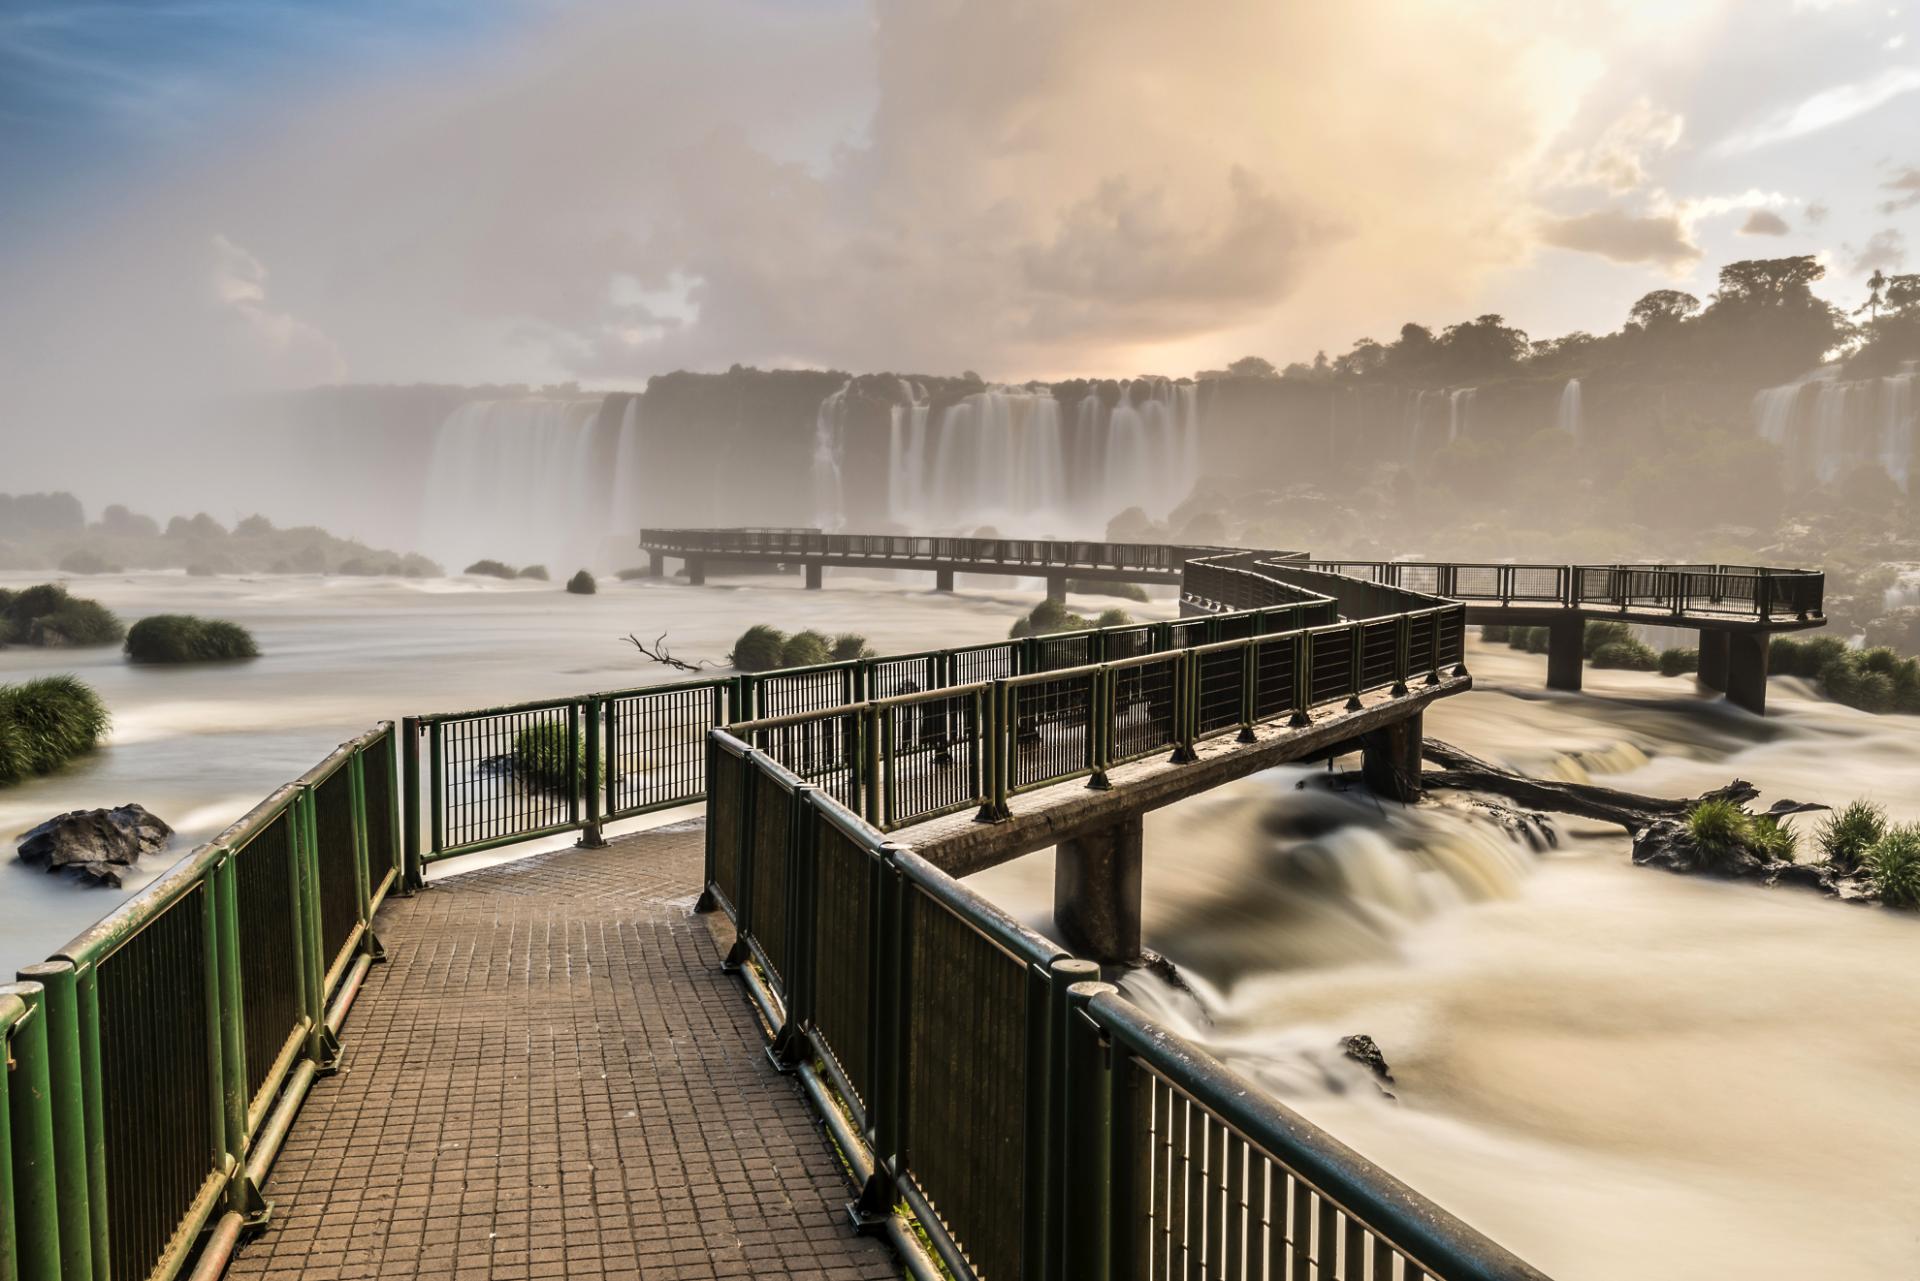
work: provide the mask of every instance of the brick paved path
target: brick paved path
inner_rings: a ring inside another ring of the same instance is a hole
[[[315,1085],[265,1189],[275,1206],[269,1229],[240,1248],[228,1275],[327,1281],[411,1277],[505,1281],[539,1278],[881,1278],[901,1275],[886,1246],[851,1234],[843,1212],[850,1191],[797,1088],[766,1063],[763,1038],[737,981],[717,971],[723,950],[704,919],[686,915],[700,879],[702,830],[683,824],[620,838],[604,851],[567,850],[446,879],[418,897],[384,905],[376,923],[390,961],[373,968],[345,1026],[343,1071]]]

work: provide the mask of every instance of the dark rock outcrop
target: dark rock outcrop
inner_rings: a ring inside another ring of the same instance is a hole
[[[26,864],[44,866],[50,871],[72,870],[83,880],[119,887],[122,869],[163,848],[174,833],[168,825],[137,803],[112,808],[66,812],[31,829],[21,838],[17,857]]]

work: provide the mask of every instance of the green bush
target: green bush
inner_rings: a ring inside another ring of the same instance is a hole
[[[1506,625],[1483,625],[1480,629],[1480,635],[1482,640],[1489,643],[1508,643],[1512,628]]]
[[[1592,664],[1595,668],[1652,671],[1660,667],[1660,659],[1651,648],[1636,640],[1629,639],[1622,641],[1611,641],[1600,646],[1592,655]]]
[[[518,570],[517,578],[539,581],[549,581],[550,577],[547,568],[543,565],[530,565]]]
[[[57,566],[63,572],[85,575],[122,573],[122,567],[111,563],[99,553],[89,548],[80,548],[69,553],[60,559]]]
[[[1124,610],[1116,607],[1105,610],[1091,622],[1091,626],[1099,628],[1121,627],[1130,625],[1133,621],[1132,617]]]
[[[1871,713],[1920,713],[1920,658],[1903,658],[1886,647],[1855,651],[1833,637],[1822,637],[1809,641],[1775,640],[1770,647],[1769,668],[1773,674],[1802,676],[1814,680],[1828,698]]]
[[[1669,648],[1659,653],[1658,668],[1662,676],[1673,677],[1696,672],[1698,668],[1699,653],[1697,649],[1679,648]]]
[[[0,591],[0,643],[19,643],[48,647],[83,647],[118,643],[125,634],[118,617],[95,601],[70,596],[61,584],[42,584],[14,593]]]
[[[1108,581],[1069,578],[1065,587],[1069,593],[1113,597],[1138,602],[1146,602],[1149,598],[1144,588],[1136,584]]]
[[[573,594],[589,595],[597,593],[597,584],[590,572],[583,568],[570,578],[564,587],[566,591]]]
[[[1863,799],[1856,799],[1841,810],[1828,815],[1815,836],[1824,857],[1842,871],[1852,872],[1857,869],[1866,853],[1885,835],[1887,826],[1885,812],[1880,806]]]
[[[469,565],[463,572],[469,575],[487,576],[505,579],[516,578],[516,571],[511,567],[499,561],[490,559],[482,559]]]
[[[584,738],[575,741],[572,762],[573,774],[569,771],[568,729],[565,724],[549,722],[535,725],[522,730],[515,736],[511,754],[515,774],[536,786],[554,791],[567,792],[571,777],[585,778],[587,773]]]
[[[848,661],[876,657],[876,652],[868,643],[864,636],[853,633],[843,633],[833,637],[830,646],[830,658],[835,661]]]
[[[1797,641],[1787,638],[1773,640],[1769,653],[1769,670],[1775,674],[1818,678],[1827,666],[1845,656],[1848,648],[1843,641],[1833,637],[1818,637],[1808,641]]]
[[[622,582],[632,581],[646,578],[651,576],[651,570],[646,567],[631,567],[619,570],[616,575],[617,579]]]
[[[1584,657],[1589,660],[1595,659],[1602,648],[1610,645],[1626,643],[1637,643],[1629,625],[1613,621],[1587,622],[1583,630],[1582,644]]]
[[[111,722],[106,709],[92,689],[74,677],[63,675],[36,679],[0,689],[0,769],[0,783],[15,781],[30,773],[46,773],[95,748]]]
[[[208,620],[189,615],[156,615],[138,621],[127,634],[125,650],[132,662],[169,663],[250,659],[258,656],[258,649],[251,635],[237,624],[220,620]]]
[[[1920,910],[1920,825],[1909,824],[1893,828],[1884,833],[1867,852],[1863,860],[1863,866],[1873,887],[1884,902],[1891,906]]]
[[[1748,843],[1750,819],[1737,804],[1722,798],[1701,802],[1687,815],[1686,828],[1709,866],[1723,866]]]
[[[782,665],[782,651],[787,639],[784,633],[778,629],[764,624],[757,624],[748,628],[738,639],[728,659],[729,665],[742,672],[759,672],[777,669]]]
[[[788,636],[782,646],[780,666],[786,668],[811,666],[832,661],[831,644],[828,638],[820,632],[808,629]]]
[[[1091,625],[1088,620],[1067,610],[1061,602],[1047,598],[1035,606],[1028,615],[1015,622],[1008,635],[1013,639],[1087,629]]]

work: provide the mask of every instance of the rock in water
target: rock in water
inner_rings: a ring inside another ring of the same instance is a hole
[[[171,828],[141,805],[129,804],[115,808],[66,812],[37,826],[21,838],[17,857],[29,865],[44,865],[50,872],[72,867],[82,878],[116,887],[121,884],[119,869],[133,865],[141,857],[161,850],[174,833]]]
[[[1384,1057],[1376,1042],[1368,1034],[1357,1034],[1343,1037],[1340,1043],[1342,1050],[1346,1057],[1364,1066],[1380,1080],[1387,1083],[1394,1083],[1394,1078]]]

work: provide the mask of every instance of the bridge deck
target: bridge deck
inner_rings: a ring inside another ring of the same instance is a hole
[[[761,1032],[736,980],[721,975],[723,917],[688,917],[701,879],[702,828],[689,823],[621,838],[602,851],[569,850],[440,880],[419,897],[389,901],[376,920],[390,960],[372,970],[345,1029],[343,1071],[315,1085],[273,1170],[266,1194],[276,1203],[268,1231],[241,1247],[229,1275],[326,1281],[423,1277],[507,1281],[538,1278],[879,1278],[899,1275],[888,1248],[847,1230],[845,1180],[797,1088],[768,1066]]]

